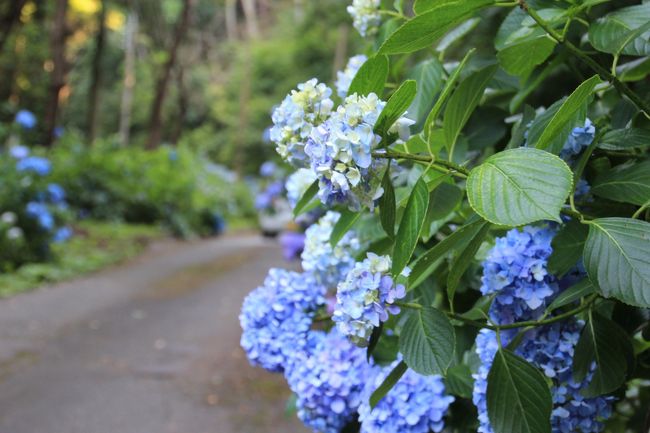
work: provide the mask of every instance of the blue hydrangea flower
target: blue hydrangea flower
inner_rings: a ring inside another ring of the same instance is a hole
[[[302,255],[302,268],[313,275],[320,283],[329,288],[335,288],[355,265],[354,255],[360,248],[359,240],[353,231],[346,233],[333,249],[330,240],[332,231],[340,216],[339,212],[328,211],[319,221],[308,228],[305,233],[305,243]]]
[[[21,110],[17,112],[15,118],[15,122],[23,128],[26,129],[33,129],[36,125],[37,122],[36,117],[33,113],[27,110]]]
[[[326,122],[313,129],[305,148],[305,152],[310,160],[312,170],[317,174],[319,181],[319,197],[323,203],[329,206],[336,203],[343,203],[353,210],[360,210],[363,205],[373,210],[375,201],[384,193],[380,185],[381,179],[380,173],[387,163],[383,160],[373,159],[371,154],[377,147],[382,137],[372,132],[378,117],[385,105],[373,92],[367,96],[359,96],[355,94],[348,96]]]
[[[440,376],[422,376],[409,369],[373,410],[369,404],[370,397],[400,360],[396,360],[392,365],[382,368],[380,373],[367,383],[362,396],[362,403],[359,408],[360,433],[418,433],[441,432],[444,427],[444,417],[454,397],[445,394],[445,386]]]
[[[576,185],[574,196],[576,200],[581,201],[590,201],[589,193],[591,189],[589,183],[584,179],[579,179]]]
[[[577,155],[581,153],[583,149],[591,144],[594,139],[596,130],[591,120],[587,118],[583,127],[577,127],[572,130],[560,153],[561,158],[568,161]]]
[[[333,107],[333,102],[330,98],[332,92],[330,88],[314,79],[312,79],[304,83],[298,85],[298,90],[293,90],[274,111],[272,115],[273,126],[270,131],[270,139],[277,145],[276,149],[282,158],[293,165],[300,166],[305,164],[304,145],[314,126],[319,125],[329,117]]]
[[[73,233],[72,229],[68,226],[64,226],[55,231],[55,232],[52,238],[53,242],[57,243],[61,243],[66,241],[70,238],[72,237]]]
[[[335,86],[336,87],[338,96],[345,98],[352,81],[360,68],[367,60],[367,56],[362,54],[351,57],[343,71],[338,71]]]
[[[29,148],[25,146],[21,145],[13,145],[9,150],[9,152],[10,156],[16,159],[22,159],[28,156],[30,152]]]
[[[304,168],[300,168],[288,177],[285,184],[285,188],[287,192],[287,199],[291,207],[294,208],[302,196],[317,178],[316,174],[310,169]]]
[[[37,220],[40,227],[47,231],[51,231],[54,227],[55,223],[54,218],[46,205],[42,203],[32,201],[32,202],[27,203],[26,210],[27,215],[32,218]]]
[[[282,233],[279,239],[280,244],[282,248],[284,258],[288,261],[291,261],[299,258],[301,253],[304,249],[305,241],[305,234],[298,232],[290,231]]]
[[[393,279],[389,274],[392,264],[390,256],[379,256],[373,253],[368,253],[367,258],[362,262],[356,264],[343,281],[338,284],[336,296],[337,300],[332,319],[341,333],[347,336],[356,344],[360,346],[366,346],[374,328],[388,319],[389,314],[397,314],[401,310],[393,303],[397,300],[403,298],[406,294],[404,285],[395,283]]]
[[[381,23],[381,15],[379,11],[381,0],[353,0],[351,5],[347,6],[347,10],[353,19],[353,25],[363,37],[375,35]]]
[[[561,290],[569,285],[569,281],[559,281],[546,270],[548,258],[551,253],[551,241],[555,232],[551,229],[526,226],[523,230],[510,230],[505,237],[497,239],[485,262],[481,290],[483,294],[497,294],[488,312],[494,323],[503,324],[524,320],[538,319],[546,307]],[[580,384],[573,382],[572,373],[573,354],[583,323],[573,319],[538,328],[528,332],[516,350],[518,354],[539,368],[553,383],[552,391],[554,406],[552,417],[553,433],[568,433],[580,430],[586,433],[599,432],[603,427],[599,420],[609,418],[612,401],[610,397],[585,399],[580,393],[591,379],[590,375]],[[476,351],[481,363],[475,375],[473,399],[479,414],[479,433],[494,433],[488,420],[486,397],[488,374],[498,347],[495,331],[483,329],[476,338]],[[516,333],[516,330],[501,331],[502,344],[506,346]],[[574,281],[574,274],[564,278]]]
[[[268,184],[266,188],[256,196],[255,201],[255,205],[256,209],[261,210],[269,209],[273,205],[273,200],[281,195],[284,189],[284,185],[282,181],[276,181]]]
[[[319,433],[339,433],[344,426],[354,420],[359,406],[364,385],[373,373],[373,369],[366,359],[366,351],[354,346],[334,328],[328,334],[318,331],[311,332],[314,336],[312,340],[317,342],[312,349],[298,353],[284,373],[290,388],[296,395],[298,416],[306,426]]]
[[[51,202],[55,204],[60,204],[64,202],[66,197],[65,190],[59,184],[51,183],[47,185],[47,191],[48,197]]]
[[[277,165],[272,161],[265,161],[260,167],[260,175],[263,177],[270,177],[274,175],[277,169]]]
[[[49,174],[51,170],[51,164],[49,160],[45,158],[41,157],[33,156],[28,156],[24,158],[19,160],[16,165],[16,170],[23,172],[33,172],[41,176],[44,176]]]
[[[321,286],[309,275],[274,268],[269,271],[263,285],[254,290],[245,298],[239,318],[243,331],[240,343],[252,365],[260,366],[272,372],[283,372],[289,358],[306,346],[315,311],[324,304],[325,289]]]

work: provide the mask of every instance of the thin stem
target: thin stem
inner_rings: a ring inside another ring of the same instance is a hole
[[[585,216],[581,213],[574,209],[562,208],[560,213],[563,213],[579,221],[579,222],[583,222],[585,220]]]
[[[640,207],[632,216],[633,219],[640,217],[643,212],[644,211],[650,207],[650,200],[649,200]]]
[[[545,22],[541,16],[539,16],[535,10],[530,8],[525,0],[519,0],[519,6],[532,17],[536,23],[554,39],[559,43],[564,44],[566,48],[581,60],[595,72],[604,80],[611,82],[616,89],[621,93],[625,95],[640,109],[646,113],[646,115],[650,115],[650,105],[640,97],[625,84],[594,60],[588,55],[565,38]]]
[[[435,165],[441,166],[449,170],[449,172],[460,177],[467,177],[471,171],[467,168],[450,161],[438,160],[430,156],[409,154],[407,153],[390,150],[391,151],[379,152],[373,152],[372,156],[381,158],[394,159],[405,159],[427,163],[432,163]]]

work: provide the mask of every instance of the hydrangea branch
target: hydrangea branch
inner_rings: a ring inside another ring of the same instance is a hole
[[[469,175],[470,171],[466,168],[450,161],[440,160],[424,155],[417,155],[391,150],[392,151],[373,152],[373,156],[377,158],[398,159],[404,159],[436,165],[440,168],[446,169],[450,174],[460,177],[465,178]]]

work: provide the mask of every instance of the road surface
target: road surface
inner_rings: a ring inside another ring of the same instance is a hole
[[[243,297],[261,282],[270,266],[286,266],[275,243],[253,235],[233,235],[206,241],[189,243],[167,242],[154,245],[148,253],[131,263],[78,280],[46,288],[0,301],[0,433],[290,433],[307,432],[293,416],[284,414],[288,392],[282,376],[251,368],[239,346],[238,314]]]

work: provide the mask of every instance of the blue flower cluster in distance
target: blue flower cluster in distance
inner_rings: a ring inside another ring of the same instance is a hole
[[[314,331],[312,340],[316,344],[309,350],[298,353],[284,374],[291,390],[296,394],[297,400],[298,417],[315,432],[324,433],[339,433],[345,425],[354,420],[359,406],[364,385],[370,379],[373,369],[366,359],[366,351],[352,344],[334,328],[326,335],[320,331]]]
[[[350,4],[347,8],[348,13],[352,16],[355,29],[364,37],[374,35],[377,31],[381,22],[381,15],[379,11],[381,0],[353,0],[351,6]]]
[[[334,288],[345,278],[347,274],[355,265],[354,254],[360,247],[359,239],[353,231],[347,232],[334,248],[331,244],[330,240],[333,228],[340,217],[340,213],[333,211],[328,211],[319,221],[308,228],[305,233],[305,240],[304,249],[301,256],[302,260],[302,267],[305,271],[313,274],[319,283],[329,288]]]
[[[370,396],[382,383],[399,361],[398,359],[391,365],[385,367],[371,380],[366,385],[358,412],[361,425],[360,433],[418,433],[441,432],[444,427],[444,417],[450,405],[454,401],[454,397],[446,394],[444,384],[440,376],[422,376],[409,369],[373,410],[369,404]]]
[[[334,105],[330,98],[332,90],[324,84],[318,82],[315,78],[298,85],[298,90],[293,90],[274,111],[272,115],[273,126],[270,131],[270,139],[277,145],[276,149],[280,156],[288,162],[297,166],[305,165],[304,144],[313,127],[318,125],[327,119]]]
[[[582,150],[593,142],[596,130],[591,120],[587,118],[583,127],[577,127],[572,130],[560,153],[560,157],[565,160],[568,161],[582,152]]]
[[[369,252],[367,258],[362,262],[356,263],[353,269],[349,272],[344,281],[339,283],[336,296],[337,300],[332,319],[341,333],[347,336],[356,344],[360,346],[366,346],[374,328],[388,319],[389,314],[399,314],[400,308],[394,305],[395,301],[404,297],[406,293],[404,285],[395,283],[393,279],[389,274],[392,262],[390,256],[379,256]]]
[[[359,96],[355,94],[348,96],[326,122],[313,129],[304,149],[310,160],[312,169],[319,177],[319,197],[323,203],[329,206],[338,203],[346,204],[351,210],[360,210],[362,206],[372,209],[375,201],[384,193],[380,185],[381,179],[380,172],[385,166],[385,161],[373,159],[371,154],[379,144],[381,137],[372,131],[385,104],[373,92],[366,96]]]
[[[551,242],[555,232],[551,229],[526,226],[520,231],[516,229],[509,231],[505,237],[498,238],[483,265],[484,269],[481,291],[484,295],[497,294],[488,313],[496,324],[506,324],[524,320],[537,320],[560,290],[556,278],[548,273],[546,268],[548,259],[552,251]],[[611,415],[611,397],[584,398],[580,393],[590,381],[590,375],[580,384],[573,382],[572,373],[573,354],[583,324],[574,319],[530,330],[516,349],[516,353],[538,367],[553,383],[552,390],[554,406],[551,420],[553,433],[568,433],[578,431],[585,433],[596,433],[602,431],[603,426],[600,420],[605,419]],[[496,334],[493,330],[482,329],[476,339],[476,350],[481,362],[475,377],[473,401],[477,408],[481,433],[493,433],[488,419],[486,398],[488,374],[498,347]],[[502,344],[506,345],[516,335],[516,330],[501,332]]]
[[[21,110],[16,113],[15,122],[23,128],[26,129],[33,129],[36,125],[37,122],[36,117],[33,113],[27,110]]]
[[[324,302],[325,289],[321,286],[308,274],[289,271],[274,268],[270,270],[262,286],[258,287],[245,298],[239,318],[243,330],[240,343],[252,365],[259,366],[273,372],[282,372],[291,356],[300,351],[306,346],[309,332],[315,312]]]
[[[45,176],[49,174],[51,170],[51,164],[49,160],[45,158],[36,156],[27,156],[18,160],[16,165],[16,169],[21,172],[32,172],[40,176]]]
[[[265,189],[258,194],[255,199],[255,208],[259,210],[266,210],[272,208],[273,200],[281,195],[284,189],[284,185],[282,181],[276,181],[267,185]]]
[[[367,56],[362,54],[351,57],[343,71],[338,71],[335,86],[337,90],[337,94],[342,98],[346,97],[352,81],[360,68],[367,60]]]

